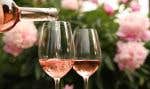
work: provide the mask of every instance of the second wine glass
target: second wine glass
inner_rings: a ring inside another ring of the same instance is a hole
[[[39,62],[44,71],[55,80],[55,89],[59,89],[59,84],[60,78],[61,78],[69,72],[73,65],[73,63],[72,59],[74,59],[75,50],[74,47],[74,43],[71,30],[71,27],[69,23],[64,21],[46,21],[48,22],[44,22],[40,33],[39,46],[38,51],[39,49]]]
[[[77,29],[79,30],[75,30],[74,35],[74,39],[76,51],[76,60],[74,60],[74,64],[73,68],[79,75],[83,77],[84,81],[84,88],[87,89],[88,89],[88,80],[90,76],[96,72],[98,68],[101,63],[101,52],[100,43],[98,37],[97,31],[94,29]]]

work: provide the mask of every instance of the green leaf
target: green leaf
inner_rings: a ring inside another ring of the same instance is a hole
[[[38,63],[35,65],[35,75],[36,79],[38,79],[39,80],[42,75],[42,72],[40,67]]]
[[[103,59],[104,63],[105,63],[109,70],[114,71],[115,71],[115,68],[113,63],[114,63],[111,58],[107,55],[106,54],[102,56],[105,57]]]

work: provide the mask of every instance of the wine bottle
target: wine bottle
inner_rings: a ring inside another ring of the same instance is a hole
[[[25,7],[21,7],[17,6],[15,2],[12,0],[0,0],[0,31],[1,33],[9,30],[14,27],[17,23],[18,21],[23,20],[38,21],[44,21],[51,20],[49,21],[56,20],[57,20],[58,12],[59,11],[55,8],[41,8]]]

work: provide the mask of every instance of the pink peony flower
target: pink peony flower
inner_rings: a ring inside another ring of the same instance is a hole
[[[6,44],[5,45],[3,48],[4,51],[16,57],[17,56],[24,50],[21,48],[19,48],[15,45],[11,43],[8,43]]]
[[[109,15],[113,15],[114,11],[113,7],[106,3],[104,3],[104,7],[103,8],[105,12]]]
[[[136,69],[140,68],[144,63],[146,58],[148,54],[148,50],[143,46],[143,43],[135,42],[129,42],[125,43],[121,42],[118,42],[117,45],[118,48],[117,53],[114,59],[115,62],[119,64],[118,65],[120,69],[121,70],[125,70],[125,69],[133,71]]]
[[[79,4],[80,0],[61,0],[61,6],[66,9],[73,10],[78,10],[80,5]]]
[[[147,31],[144,31],[142,38],[143,39],[146,41],[149,41],[150,39],[150,31],[149,30],[145,30]]]
[[[140,5],[137,1],[133,0],[130,4],[130,6],[133,12],[134,11],[140,11]]]
[[[80,11],[83,12],[87,12],[95,10],[99,7],[98,6],[97,4],[92,2],[93,1],[83,1],[81,5]]]
[[[149,29],[150,23],[148,18],[139,14],[138,12],[133,12],[121,18],[119,18],[119,24],[120,26],[118,31],[117,34],[121,39],[128,41],[149,41],[150,39],[150,34]]]
[[[3,40],[5,44],[10,43],[14,44],[15,45],[19,48],[24,48],[22,49],[27,48],[28,48],[34,45],[34,44],[37,40],[37,31],[33,23],[34,22],[25,21],[23,22],[19,22],[11,31],[4,33]]]
[[[67,85],[69,84],[65,85],[64,89],[73,89],[74,86],[72,85]]]
[[[99,4],[99,1],[97,0],[89,0],[92,2],[96,4]]]

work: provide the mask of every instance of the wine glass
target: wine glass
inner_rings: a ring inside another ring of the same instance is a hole
[[[41,66],[46,73],[53,78],[54,78],[55,84],[55,89],[59,89],[59,84],[60,78],[61,78],[69,72],[73,65],[74,61],[71,59],[74,59],[75,55],[75,49],[74,44],[73,37],[70,24],[68,23],[70,22],[60,21],[45,21],[43,25],[40,33],[39,44],[38,50],[39,54],[39,62]]]
[[[100,43],[98,37],[97,31],[94,29],[88,29],[84,28],[86,29],[78,29],[74,31],[74,40],[76,51],[76,55],[75,55],[76,57],[74,61],[73,69],[81,76],[83,77],[84,81],[84,88],[87,89],[88,89],[88,80],[90,76],[96,72],[99,67],[99,66],[101,63],[101,52]]]

